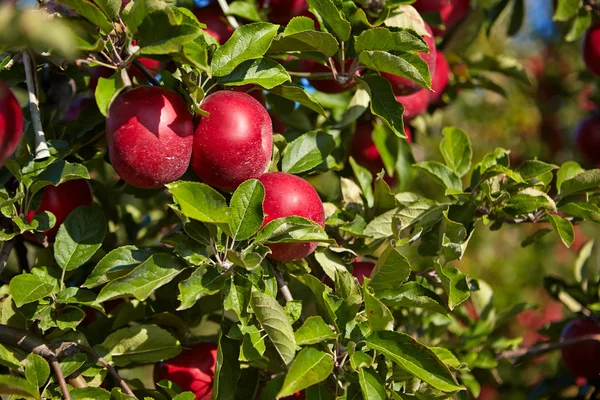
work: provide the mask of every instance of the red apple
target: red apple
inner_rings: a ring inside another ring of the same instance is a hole
[[[273,132],[282,134],[286,132],[287,131],[287,127],[283,121],[276,115],[270,112],[269,114],[272,120]]]
[[[598,164],[600,163],[600,113],[592,113],[582,120],[576,131],[576,144],[580,151],[592,162]]]
[[[450,29],[462,19],[463,19],[470,9],[470,0],[418,0],[412,5],[421,13],[436,12],[440,14],[441,20],[445,28],[433,28],[433,31],[436,36],[440,36],[444,34],[446,30]]]
[[[117,174],[130,185],[142,188],[158,188],[181,177],[187,169],[190,161],[193,139],[193,128],[192,117],[183,98],[177,94],[161,87],[141,86],[127,91],[118,96],[110,106],[106,123],[106,129],[110,160]]]
[[[498,392],[493,386],[486,384],[485,384],[481,386],[481,387],[480,393],[476,400],[497,400],[500,398]]]
[[[263,226],[276,219],[292,216],[299,216],[314,221],[324,228],[325,218],[323,205],[315,189],[305,180],[297,176],[281,172],[270,172],[261,176],[259,180],[265,187],[265,196],[263,204],[263,208],[265,215]],[[286,262],[304,258],[311,254],[317,247],[317,243],[311,242],[309,243],[280,243],[268,245],[272,252],[268,257],[275,260]]]
[[[288,23],[293,17],[304,15],[308,9],[308,3],[304,0],[270,0],[268,3],[269,12],[268,17],[271,22],[284,25]],[[263,7],[267,7],[266,0],[261,2]]]
[[[392,85],[394,93],[398,96],[404,96],[412,94],[422,89],[420,85],[409,79],[388,73],[382,72],[381,75],[388,79]],[[420,57],[427,63],[431,77],[435,76],[436,62],[436,47],[434,37],[431,28],[426,23],[425,25],[428,35],[422,36],[430,50],[429,53],[419,53]]]
[[[24,123],[22,112],[19,104],[8,86],[2,81],[0,81],[0,168],[10,158],[16,149],[20,140],[23,131]]]
[[[264,107],[266,107],[266,99],[261,87],[251,84],[241,85],[242,86],[231,87],[231,90],[246,93],[254,98]]]
[[[353,265],[353,270],[352,275],[358,279],[360,285],[363,285],[364,279],[366,277],[370,277],[371,273],[375,266],[375,264],[368,262],[355,262],[351,265]]]
[[[184,391],[190,391],[194,393],[196,400],[210,400],[211,398],[217,354],[217,344],[210,342],[206,342],[193,345],[189,348],[184,350],[177,356],[160,364],[155,367],[155,381],[168,380],[176,384]]]
[[[352,79],[347,83],[343,85],[332,79],[309,79],[310,84],[316,89],[325,93],[340,93],[346,91],[355,85],[354,79]],[[320,73],[331,72],[331,69],[327,66],[308,59],[304,59],[300,61],[300,67],[303,72],[316,73]],[[345,71],[347,74],[352,64],[352,59],[348,59],[344,63]],[[340,74],[341,70],[339,62],[336,59],[334,63],[338,74]]]
[[[422,89],[417,92],[413,94],[405,96],[396,96],[396,100],[401,103],[404,107],[404,112],[403,117],[405,121],[408,121],[423,113],[427,110],[429,103],[430,96],[430,92],[426,89]]]
[[[224,44],[229,39],[233,32],[232,28],[226,21],[226,19],[219,7],[213,6],[206,6],[208,7],[195,8],[193,12],[194,14],[200,22],[206,25],[206,32],[217,40],[220,44]]]
[[[150,72],[154,75],[157,75],[161,69],[165,69],[166,64],[160,61],[154,59],[146,58],[138,58],[138,61]],[[145,74],[138,68],[134,65],[131,65],[128,69],[128,71],[132,76],[137,78],[141,82],[146,82],[147,78]]]
[[[49,241],[53,241],[57,233],[60,226],[74,209],[80,206],[90,206],[93,202],[93,198],[91,188],[87,180],[81,179],[67,181],[56,187],[51,185],[45,187],[40,205],[36,210],[28,212],[27,221],[31,222],[35,214],[46,211],[50,212],[55,215],[56,221],[54,227],[44,233]]]
[[[570,372],[577,376],[582,376],[588,378],[598,378],[600,375],[600,363],[597,361],[600,360],[600,342],[594,340],[590,340],[568,346],[561,349],[562,359],[565,365]],[[589,319],[578,319],[572,321],[566,325],[561,334],[561,340],[567,340],[589,335],[593,335],[600,334],[600,326],[595,320]]]
[[[596,75],[600,77],[600,21],[596,21],[586,32],[583,42],[583,58],[586,65],[589,70]]]
[[[257,178],[263,174],[267,168],[271,159],[272,149],[272,122],[266,109],[256,100],[248,94],[234,91],[219,91],[208,96],[202,104],[202,109],[208,112],[209,116],[201,117],[195,131],[194,137],[192,159],[192,167],[197,176],[207,184],[226,190],[233,190],[241,183],[248,179]]]
[[[449,83],[449,78],[450,70],[449,65],[444,55],[441,51],[436,51],[436,68],[435,73],[432,78],[432,84],[431,86],[433,91],[429,93],[429,104],[437,104],[440,100],[446,89]]]

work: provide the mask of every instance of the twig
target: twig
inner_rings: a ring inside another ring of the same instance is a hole
[[[226,0],[218,0],[218,2],[229,23],[234,29],[238,29],[240,25],[239,24],[236,19],[232,15],[228,15],[229,8],[228,4]]]
[[[160,86],[161,84],[151,72],[137,59],[136,58],[133,62],[134,66],[138,68],[146,77],[152,84],[156,86]]]
[[[0,274],[3,272],[15,243],[15,238],[13,238],[5,242],[0,253]]]
[[[600,341],[600,334],[593,335],[588,335],[553,343],[547,343],[537,346],[526,348],[522,348],[515,350],[504,351],[498,355],[498,358],[517,359],[524,356],[534,356],[573,345],[589,341]]]
[[[78,349],[82,350],[90,355],[103,365],[109,372],[118,382],[125,392],[131,396],[136,397],[128,385],[124,380],[118,373],[114,367],[110,364],[102,357],[90,348],[82,345],[76,344]]]
[[[283,278],[281,271],[275,269],[275,275],[279,288],[280,291],[284,298],[286,302],[289,302],[294,300],[289,288]]]
[[[68,382],[72,387],[77,388],[83,388],[88,387],[88,386],[87,382],[83,376],[77,373],[77,374],[68,378]]]
[[[39,107],[37,84],[35,74],[36,65],[33,57],[29,55],[28,51],[23,51],[23,62],[25,69],[27,86],[29,97],[29,102],[30,112],[34,130],[35,138],[35,160],[40,160],[47,159],[50,155],[42,126]]]
[[[58,362],[56,358],[54,356],[54,359],[49,360],[49,362],[56,375],[61,391],[62,392],[65,399],[70,400],[70,396],[65,378]]]

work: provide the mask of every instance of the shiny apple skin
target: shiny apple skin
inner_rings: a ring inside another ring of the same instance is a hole
[[[319,91],[326,93],[332,94],[345,92],[355,86],[356,82],[352,78],[348,83],[343,85],[332,79],[313,79],[309,81],[312,86]],[[300,67],[302,72],[315,73],[321,73],[332,72],[329,67],[314,61],[306,59],[300,60]],[[352,64],[352,59],[347,59],[344,63],[345,70],[348,71]],[[341,70],[338,60],[336,60],[334,64],[339,74]]]
[[[191,391],[196,395],[195,400],[210,400],[214,381],[214,374],[217,357],[217,343],[205,342],[203,343],[195,344],[184,350],[176,357],[159,364],[155,368],[155,379],[157,382],[161,380],[168,380],[173,382],[179,386],[183,391]]]
[[[600,21],[593,24],[586,32],[583,41],[583,58],[588,70],[600,77]]]
[[[18,102],[9,87],[5,82],[0,81],[0,166],[1,168],[12,155],[18,146],[24,127],[24,121],[22,111]]]
[[[117,174],[130,185],[140,188],[158,188],[181,177],[188,168],[191,156],[193,139],[193,126],[192,117],[183,98],[177,94],[160,87],[142,86],[127,91],[118,96],[111,104],[106,122],[106,129],[110,160]]]
[[[455,26],[458,22],[464,18],[469,11],[470,7],[470,0],[418,0],[412,5],[421,13],[436,12],[440,14],[440,17],[445,29],[435,27],[431,29],[436,36],[443,36],[445,32]]]
[[[200,8],[196,8],[192,11],[200,22],[206,25],[205,31],[211,36],[217,40],[220,44],[224,44],[229,39],[233,33],[233,28],[227,24],[225,17],[219,7],[211,5],[209,6]]]
[[[276,219],[292,216],[299,216],[315,222],[324,228],[325,218],[323,205],[315,189],[305,180],[294,175],[281,172],[270,172],[261,176],[259,180],[265,187],[265,197],[263,205],[265,215],[263,226]],[[272,252],[268,257],[274,260],[286,262],[305,258],[316,249],[317,243],[312,242],[308,243],[280,243],[268,245]]]
[[[436,71],[432,79],[432,84],[431,86],[433,91],[429,93],[429,104],[436,104],[440,102],[441,98],[448,86],[449,82],[449,78],[450,70],[449,65],[443,53],[439,51],[436,54]]]
[[[197,176],[207,184],[226,190],[233,190],[246,180],[256,178],[262,175],[268,167],[272,153],[272,122],[266,109],[250,95],[240,92],[224,90],[209,95],[202,104],[202,108],[210,114],[200,118],[195,131],[192,158],[192,167]]]
[[[573,375],[597,379],[600,375],[600,342],[594,340],[590,340],[568,346],[561,349],[562,359],[564,364]],[[595,320],[589,319],[577,319],[568,323],[563,330],[561,336],[561,340],[567,340],[589,335],[595,335],[600,334],[600,326]]]
[[[590,114],[581,121],[576,130],[576,144],[580,152],[586,156],[591,162],[600,165],[600,113],[595,112]]]
[[[403,117],[405,121],[409,121],[421,114],[427,111],[428,105],[429,105],[430,93],[427,89],[421,89],[421,90],[413,94],[405,96],[396,96],[396,100],[401,103],[404,107],[404,112]]]
[[[61,224],[65,221],[69,214],[75,209],[80,206],[91,206],[93,203],[93,197],[91,188],[87,180],[83,179],[78,179],[65,182],[58,186],[54,186],[50,185],[45,187],[40,206],[35,210],[29,212],[27,217],[28,223],[32,220],[35,214],[46,211],[50,212],[55,215],[56,221],[54,227],[44,233],[50,242],[54,241]]]

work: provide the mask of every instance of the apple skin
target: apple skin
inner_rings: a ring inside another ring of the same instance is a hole
[[[201,117],[195,130],[191,163],[194,171],[201,180],[210,185],[226,190],[234,190],[240,184],[246,180],[259,177],[265,172],[271,159],[272,151],[272,122],[266,109],[250,95],[240,92],[224,90],[216,92],[208,96],[202,104],[202,109],[208,112],[209,116]]]
[[[190,346],[188,349],[185,349],[176,357],[161,363],[155,367],[155,379],[157,382],[161,380],[169,380],[175,383],[184,391],[190,391],[194,393],[197,400],[210,400],[211,396],[214,379],[214,373],[217,357],[217,344],[210,342],[204,342]]]
[[[346,91],[355,86],[356,82],[352,78],[347,84],[343,85],[332,79],[314,79],[309,81],[312,86],[319,91],[330,94],[341,93]],[[305,59],[300,61],[300,67],[302,72],[315,73],[331,72],[331,69],[327,66],[311,60]],[[347,59],[344,63],[345,70],[348,71],[352,65],[353,59]],[[337,60],[334,63],[338,72],[340,72],[340,66]]]
[[[117,174],[130,185],[140,188],[158,188],[181,177],[187,169],[190,161],[193,139],[193,126],[192,117],[183,98],[177,94],[160,87],[142,86],[128,90],[117,97],[110,106],[106,122],[106,129],[110,160]]]
[[[448,86],[449,82],[450,67],[444,55],[440,50],[436,54],[436,69],[435,73],[432,78],[432,82],[431,87],[434,92],[429,92],[429,104],[438,104],[441,100],[441,98]]]
[[[562,358],[563,362],[567,368],[573,375],[589,378],[597,378],[600,374],[600,363],[597,361],[600,360],[600,342],[594,340],[590,340],[565,347],[561,349]],[[561,340],[575,339],[582,336],[600,334],[600,326],[595,320],[589,319],[577,319],[568,323],[563,330],[561,336]]]
[[[192,11],[198,20],[206,25],[206,33],[215,38],[220,44],[224,44],[229,39],[233,33],[233,28],[229,25],[228,25],[220,8],[215,6],[206,6],[208,7],[196,8]]]
[[[67,181],[58,186],[54,186],[50,185],[45,187],[41,203],[37,210],[28,212],[27,221],[31,222],[35,214],[40,212],[47,211],[52,213],[57,218],[54,227],[44,233],[50,242],[54,241],[60,226],[74,209],[80,206],[91,206],[93,202],[92,190],[87,180],[83,179],[72,180]]]
[[[401,103],[404,107],[404,112],[403,117],[405,121],[408,121],[423,113],[427,111],[428,105],[429,105],[430,93],[427,89],[422,89],[411,95],[401,96],[396,96],[396,100]]]
[[[590,161],[596,164],[600,164],[600,113],[591,113],[581,121],[577,128],[575,138],[576,136],[576,144],[580,152],[584,154]]]
[[[352,262],[353,270],[352,275],[358,279],[360,285],[363,285],[365,277],[370,277],[371,273],[375,266],[375,264],[368,262]]]
[[[154,59],[146,58],[138,58],[138,61],[150,72],[154,75],[157,75],[161,69],[166,69],[166,64],[160,61]],[[132,76],[137,78],[139,82],[146,82],[147,78],[145,74],[138,68],[134,65],[131,65],[128,69],[128,71]]]
[[[263,204],[264,215],[263,226],[276,219],[292,216],[297,216],[312,220],[324,228],[325,224],[325,218],[323,205],[315,189],[305,180],[297,176],[281,172],[270,172],[260,176],[259,181],[263,184],[265,191],[265,198]],[[267,245],[273,252],[266,257],[274,260],[286,262],[305,258],[316,249],[317,243],[312,242],[308,243],[280,243]]]
[[[595,23],[587,30],[583,40],[583,58],[588,70],[595,74],[595,75],[600,76],[600,21]]]
[[[417,11],[421,13],[436,12],[440,14],[441,20],[446,29],[442,29],[435,27],[431,29],[436,36],[443,36],[446,30],[450,29],[466,16],[470,8],[470,0],[417,0],[413,5]]]
[[[380,74],[390,81],[395,95],[400,96],[404,96],[416,93],[423,88],[415,82],[403,77],[384,72]],[[431,28],[425,23],[425,27],[429,35],[422,36],[430,50],[429,53],[419,53],[420,57],[426,62],[429,68],[430,74],[433,78],[435,74],[436,66],[436,49],[435,40]]]
[[[8,86],[5,82],[0,81],[0,166],[1,168],[12,155],[18,146],[23,131],[24,123],[21,107]]]
[[[273,23],[285,25],[294,17],[304,15],[308,10],[308,4],[306,0],[270,0],[268,5],[270,10],[268,14],[268,19]],[[263,8],[265,5],[265,1],[261,1]]]
[[[246,93],[251,96],[255,99],[264,107],[266,107],[266,99],[262,89],[258,86],[251,84],[247,84],[239,86],[233,87],[232,86],[231,90]]]

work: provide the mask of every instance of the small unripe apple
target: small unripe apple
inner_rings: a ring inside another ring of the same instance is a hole
[[[46,211],[50,212],[55,215],[56,221],[54,227],[44,233],[50,242],[54,240],[60,226],[66,219],[73,210],[80,206],[91,206],[93,202],[93,198],[91,188],[87,180],[83,179],[78,179],[65,182],[58,186],[54,186],[50,185],[45,187],[40,205],[36,210],[28,212],[27,221],[31,222],[35,214]]]
[[[368,262],[352,262],[353,270],[352,275],[358,279],[360,285],[363,285],[365,277],[370,277],[371,273],[375,266],[375,264]]]
[[[412,94],[422,89],[420,85],[409,79],[388,73],[383,72],[380,74],[390,81],[394,93],[398,96],[404,96]],[[419,53],[420,57],[427,63],[431,77],[435,76],[436,62],[436,49],[435,40],[431,28],[425,23],[425,27],[428,34],[423,36],[424,39],[430,51],[427,53]]]
[[[589,70],[596,75],[600,77],[600,20],[591,26],[586,32],[583,42],[583,58],[586,65]]]
[[[408,121],[423,113],[427,110],[429,103],[430,96],[430,92],[426,89],[422,89],[411,95],[403,96],[396,96],[396,100],[401,103],[404,107],[404,112],[403,117],[405,121]]]
[[[433,31],[436,36],[441,36],[455,25],[462,19],[463,19],[470,9],[470,0],[418,0],[412,5],[421,13],[436,12],[440,14],[440,17],[445,29],[441,28],[433,28]]]
[[[561,349],[562,359],[564,364],[571,373],[577,376],[582,376],[588,378],[596,378],[600,377],[600,346],[600,342],[596,340],[587,340],[582,342],[570,345]],[[575,339],[584,336],[600,334],[600,326],[595,320],[589,319],[578,319],[572,321],[566,325],[561,334],[561,340]]]
[[[271,159],[272,149],[272,123],[268,112],[257,100],[245,93],[223,90],[209,95],[202,104],[202,109],[210,114],[200,118],[195,131],[192,158],[192,167],[197,176],[207,184],[226,190],[234,190],[240,184],[246,180],[259,177],[265,172]]]
[[[18,102],[9,88],[3,81],[0,81],[0,167],[2,167],[5,163],[13,154],[17,147],[23,132],[24,122],[22,112]]]
[[[600,113],[592,113],[582,120],[576,130],[576,143],[579,150],[592,162],[596,164],[600,164]]]
[[[196,400],[210,400],[214,381],[214,374],[217,356],[217,344],[210,342],[204,342],[192,346],[184,350],[176,357],[158,364],[155,368],[155,379],[157,382],[161,380],[168,380],[178,385],[182,391],[190,391],[194,393]]]
[[[232,27],[227,22],[220,8],[215,6],[206,6],[208,7],[195,8],[193,12],[194,14],[200,22],[206,25],[205,31],[211,36],[215,38],[220,44],[224,44],[231,36],[233,32]]]
[[[158,188],[181,177],[188,168],[192,151],[193,135],[193,126],[192,117],[183,98],[177,94],[161,87],[149,86],[141,86],[127,91],[118,96],[110,106],[106,122],[106,129],[110,160],[117,174],[130,185],[140,188]]]
[[[435,104],[440,102],[442,96],[447,88],[449,82],[449,78],[450,70],[449,65],[444,55],[441,51],[436,51],[436,68],[435,73],[432,78],[432,82],[431,87],[433,91],[429,93],[429,104]]]
[[[341,84],[333,79],[309,79],[310,84],[319,91],[332,94],[346,91],[353,87],[356,83],[354,79],[350,79],[346,84]],[[304,59],[300,61],[300,67],[302,72],[315,73],[324,73],[331,72],[331,69],[327,66],[311,60]],[[353,61],[351,59],[347,59],[344,63],[345,73],[348,73]],[[341,68],[337,58],[334,63],[338,74],[341,74]]]
[[[259,181],[264,185],[265,193],[263,208],[265,216],[263,226],[276,219],[293,216],[303,217],[315,222],[324,228],[325,218],[323,205],[315,189],[305,180],[297,176],[281,172],[270,172],[260,176]],[[268,245],[272,252],[268,257],[275,260],[286,262],[305,258],[316,249],[317,243],[310,242],[306,243],[278,243]]]
[[[285,25],[294,17],[302,15],[308,10],[308,4],[306,0],[271,0],[267,3],[270,10],[268,14],[268,19],[273,23]],[[266,6],[266,1],[261,1],[263,7]]]

